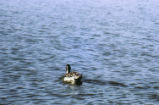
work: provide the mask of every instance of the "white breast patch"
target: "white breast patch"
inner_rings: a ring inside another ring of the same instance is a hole
[[[71,82],[75,81],[75,78],[73,77],[64,77],[64,81],[67,82]]]

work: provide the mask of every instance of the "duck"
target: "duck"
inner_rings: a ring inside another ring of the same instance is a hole
[[[75,84],[81,84],[82,80],[81,82],[82,78],[82,74],[77,72],[71,72],[71,68],[70,64],[66,64],[66,75],[65,73],[63,81],[68,83]]]

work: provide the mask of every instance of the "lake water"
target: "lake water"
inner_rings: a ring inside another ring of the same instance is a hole
[[[159,0],[0,0],[0,104],[5,105],[159,105]],[[71,64],[73,70],[83,74],[83,84],[79,86],[66,84],[61,81],[61,77],[65,74],[65,64]]]

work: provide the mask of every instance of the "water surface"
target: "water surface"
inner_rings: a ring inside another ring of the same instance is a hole
[[[0,3],[0,104],[9,105],[59,105],[139,105],[158,105],[159,101],[159,41],[159,10],[159,2],[156,0],[99,0],[22,0],[1,0]],[[65,74],[65,66],[67,63],[71,64],[73,70],[84,74],[83,85],[77,86],[65,84],[60,80],[61,76]]]

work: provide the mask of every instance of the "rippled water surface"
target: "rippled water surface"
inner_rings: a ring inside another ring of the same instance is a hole
[[[0,104],[7,105],[159,105],[159,0],[0,0]],[[84,75],[83,84],[79,86],[64,84],[60,79],[65,73],[65,64],[71,64],[73,70],[80,72]]]

